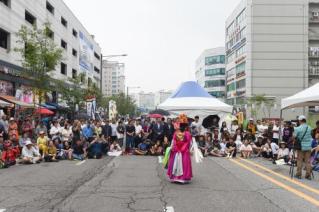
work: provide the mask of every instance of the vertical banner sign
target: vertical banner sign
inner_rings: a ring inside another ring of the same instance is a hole
[[[85,35],[80,31],[79,30],[80,48],[79,61],[80,69],[84,71],[85,72],[87,76],[93,77],[93,64],[94,50],[93,45]]]
[[[96,106],[96,99],[94,98],[89,98],[91,99],[87,99],[86,102],[87,114],[91,119],[95,120]]]
[[[109,119],[111,120],[116,119],[117,113],[117,109],[116,102],[114,100],[110,100],[109,103]]]

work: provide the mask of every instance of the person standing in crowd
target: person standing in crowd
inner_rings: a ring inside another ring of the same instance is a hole
[[[64,126],[61,131],[62,141],[70,141],[72,136],[72,131],[71,126],[69,122],[66,122],[65,121]]]
[[[0,120],[0,138],[1,140],[1,136],[2,134],[3,139],[7,139],[8,130],[9,124],[7,120],[7,116],[5,115],[3,115]]]
[[[8,128],[8,133],[10,141],[14,135],[16,139],[19,139],[18,126],[14,118],[12,117],[11,116]]]
[[[312,131],[312,138],[315,138],[316,134],[318,134],[319,132],[319,119],[316,123],[316,129],[315,127]]]
[[[35,135],[38,137],[40,133],[40,131],[43,131],[45,134],[46,136],[48,132],[46,125],[45,127],[44,121],[40,121],[40,122],[37,126],[35,130]]]
[[[22,149],[25,145],[27,141],[28,140],[32,139],[30,138],[28,133],[26,131],[21,138],[19,140],[19,147]]]
[[[133,153],[131,152],[135,146],[134,142],[135,136],[135,132],[136,132],[134,124],[134,120],[130,120],[128,125],[126,127],[126,153]]]
[[[239,128],[238,122],[239,121],[235,120],[233,121],[232,121],[231,125],[231,129],[230,130],[231,134],[235,134],[238,128]]]
[[[30,118],[31,117],[27,117],[23,123],[22,126],[22,133],[25,134],[23,133],[28,133],[28,136],[31,138],[33,138],[33,129],[32,124]]]
[[[110,125],[110,126],[112,130],[111,136],[111,140],[112,142],[116,140],[117,140],[117,125],[115,120],[113,119],[111,124]]]
[[[170,144],[173,138],[174,130],[175,132],[174,126],[171,119],[169,117],[167,120],[167,124],[165,126],[165,136],[167,139]]]
[[[118,123],[117,129],[115,130],[117,130],[117,134],[118,144],[119,144],[121,148],[123,148],[123,144],[125,129],[125,127],[122,121],[120,120]]]
[[[250,129],[251,134],[255,137],[257,129],[256,124],[255,126],[254,120],[255,119],[251,118],[250,117],[249,122],[247,126],[247,131],[249,131]]]
[[[81,139],[82,130],[81,126],[81,122],[77,120],[75,120],[72,127],[72,133],[73,137],[72,140],[72,146],[76,141]]]
[[[200,140],[199,139],[200,134],[201,136],[202,127],[201,123],[199,121],[199,116],[195,116],[194,119],[194,120],[191,124],[191,128],[192,136],[195,137],[196,141]]]
[[[155,124],[153,124],[152,129],[153,138],[152,141],[155,142],[159,140],[160,141],[162,141],[164,136],[164,126],[160,118],[157,119]]]
[[[293,147],[292,144],[294,129],[292,126],[291,122],[287,121],[284,123],[284,127],[282,131],[282,142],[283,140],[286,144],[286,145],[289,149],[290,151]]]
[[[278,144],[279,138],[279,122],[277,121],[275,121],[273,126],[272,133],[273,133],[272,137],[273,143],[274,141],[277,145]]]
[[[102,128],[101,121],[97,121],[95,127],[94,133],[97,135],[103,134],[102,133]]]
[[[307,124],[306,117],[302,115],[298,116],[299,126],[294,129],[294,133],[296,140],[295,142],[299,143],[301,145],[296,145],[302,147],[297,149],[297,156],[298,154],[297,161],[297,172],[295,176],[297,178],[301,180],[303,163],[307,164],[306,165],[306,173],[305,178],[309,180],[311,180],[311,166],[310,162],[311,152],[312,137],[311,134],[312,130],[310,126]]]
[[[89,121],[87,121],[87,123],[85,127],[83,128],[82,132],[83,136],[87,142],[90,142],[93,137],[93,133],[94,131],[92,127],[91,126],[91,122]]]
[[[52,139],[56,138],[54,137],[59,137],[60,135],[60,129],[61,131],[60,127],[59,122],[55,120],[56,121],[53,121],[50,131],[50,133],[49,133]]]
[[[109,120],[105,120],[105,124],[102,128],[102,133],[106,141],[109,142],[111,140],[112,132],[112,128],[109,123]]]
[[[141,126],[141,121],[139,120],[136,121],[135,130],[135,139],[134,144],[135,146],[133,147],[137,147],[142,141],[143,133],[142,124]]]

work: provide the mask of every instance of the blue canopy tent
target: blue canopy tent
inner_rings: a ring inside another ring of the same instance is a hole
[[[158,106],[159,109],[162,109],[176,115],[183,113],[189,117],[193,117],[197,115],[201,118],[204,118],[210,115],[217,115],[223,119],[227,114],[232,113],[233,107],[224,103],[216,98],[212,96],[206,91],[197,83],[194,81],[188,81],[181,84],[180,86],[168,99]]]

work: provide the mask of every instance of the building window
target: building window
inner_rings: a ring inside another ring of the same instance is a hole
[[[8,7],[10,7],[10,0],[0,0],[0,3],[2,3]]]
[[[67,43],[63,40],[61,40],[61,46],[62,48],[67,49]]]
[[[36,24],[36,20],[35,16],[34,16],[29,12],[26,10],[25,11],[25,20],[31,24],[34,25]]]
[[[46,5],[46,9],[52,14],[54,14],[54,8],[47,0]]]
[[[236,87],[236,83],[234,82],[228,85],[227,86],[227,92],[235,91]]]
[[[98,68],[94,66],[94,70],[96,73],[100,73],[100,69],[98,69]]]
[[[213,91],[208,93],[210,94],[210,95],[215,97],[218,98],[224,98],[225,96],[225,92],[223,91]]]
[[[74,49],[72,49],[72,55],[76,57],[77,57],[77,51]]]
[[[72,69],[72,78],[75,79],[77,78],[77,70],[76,69]]]
[[[207,80],[209,81],[205,81],[205,88],[216,87],[220,87],[225,86],[225,80]]]
[[[81,74],[81,78],[80,79],[81,83],[84,83],[85,81],[85,75],[83,74]]]
[[[10,33],[9,33],[6,31],[0,28],[0,47],[8,50],[9,49],[9,45]]]
[[[73,36],[76,37],[77,37],[78,33],[74,28],[72,31]]]
[[[67,75],[67,65],[65,63],[61,63],[61,74],[66,75]]]
[[[242,75],[245,71],[245,67],[246,63],[244,62],[236,66],[236,74],[238,77]]]
[[[68,22],[66,20],[66,18],[65,20],[62,16],[61,19],[61,24],[66,27],[67,27]]]
[[[98,55],[95,51],[94,53],[95,59],[96,57],[99,61],[100,59],[99,53]]]
[[[205,76],[212,76],[221,75],[225,75],[225,68],[219,68],[215,69],[209,69],[205,70]]]
[[[206,57],[205,60],[205,65],[221,64],[225,64],[225,56],[223,55],[218,55],[220,56],[216,56]]]
[[[244,88],[246,86],[245,81],[245,79],[241,80],[236,82],[236,88],[239,89]]]

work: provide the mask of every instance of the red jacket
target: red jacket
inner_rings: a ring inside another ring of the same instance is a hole
[[[4,162],[7,161],[14,161],[19,154],[20,152],[18,148],[17,147],[13,147],[11,148],[10,148],[6,150],[3,151],[2,154],[1,160]]]

